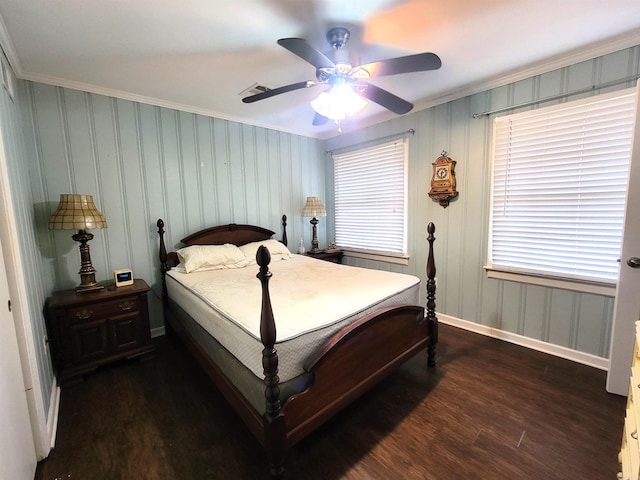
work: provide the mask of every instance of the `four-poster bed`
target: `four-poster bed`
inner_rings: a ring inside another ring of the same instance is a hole
[[[265,450],[271,477],[283,476],[286,451],[414,355],[427,348],[429,366],[435,366],[435,349],[438,337],[438,324],[435,312],[435,264],[433,256],[434,224],[428,226],[427,296],[426,309],[419,305],[420,280],[414,276],[335,264],[290,253],[286,247],[286,216],[283,216],[283,243],[273,239],[274,232],[258,226],[231,224],[207,228],[182,239],[182,249],[168,253],[165,243],[165,224],[160,218],[157,222],[160,244],[159,253],[162,278],[165,323],[179,335]],[[334,287],[323,289],[323,283]]]

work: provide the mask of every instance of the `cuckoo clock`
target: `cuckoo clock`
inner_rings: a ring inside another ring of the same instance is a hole
[[[447,152],[443,151],[440,157],[432,164],[433,168],[433,173],[431,181],[431,189],[429,193],[429,197],[439,202],[439,204],[445,208],[449,205],[450,200],[459,194],[456,190],[455,167],[456,162],[447,156]]]

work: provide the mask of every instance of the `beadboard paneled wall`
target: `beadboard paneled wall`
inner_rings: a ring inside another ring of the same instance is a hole
[[[97,205],[107,219],[108,229],[92,231],[94,238],[90,243],[92,260],[99,280],[109,279],[114,269],[131,267],[136,277],[144,278],[153,288],[151,303],[151,329],[162,327],[159,299],[161,292],[158,271],[158,239],[156,222],[159,217],[165,221],[168,246],[176,246],[181,238],[201,228],[223,223],[246,223],[260,225],[274,230],[278,239],[282,236],[281,215],[288,215],[288,235],[292,249],[296,249],[300,238],[310,245],[311,227],[300,215],[306,195],[324,195],[325,187],[322,141],[218,119],[25,81],[28,102],[28,115],[33,126],[34,168],[42,174],[33,178],[32,188],[46,199],[38,228],[44,228],[62,193],[92,194]],[[79,251],[70,231],[47,232],[48,246],[44,261],[52,263],[55,276],[49,290],[72,288],[79,282]],[[319,226],[323,239],[325,225],[323,221]]]
[[[473,113],[480,113],[579,90],[640,74],[640,47],[634,47],[414,113],[355,133],[342,135],[327,141],[327,150],[341,148],[415,128],[415,135],[410,138],[409,173],[409,237],[410,264],[406,267],[352,258],[346,259],[349,264],[403,271],[425,277],[426,226],[430,220],[436,224],[437,311],[455,321],[461,319],[489,330],[506,332],[604,358],[608,358],[614,298],[487,278],[483,268],[487,254],[490,193],[491,132],[493,115],[473,119]],[[445,210],[427,196],[432,170],[431,165],[444,149],[456,163],[459,196]],[[634,86],[635,82],[629,81],[618,85],[531,106],[527,109]],[[331,192],[332,163],[328,156],[327,169],[328,188]]]

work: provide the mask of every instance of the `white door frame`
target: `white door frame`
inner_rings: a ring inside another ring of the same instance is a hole
[[[627,195],[619,277],[616,292],[616,298],[614,307],[608,370],[606,386],[607,391],[621,395],[628,395],[635,335],[635,322],[640,320],[640,303],[638,293],[638,289],[640,285],[640,268],[632,268],[626,263],[630,257],[640,257],[640,209],[637,203],[640,198],[640,80],[636,87],[636,100],[635,119]]]

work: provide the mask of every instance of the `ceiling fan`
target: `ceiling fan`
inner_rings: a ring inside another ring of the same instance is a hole
[[[399,115],[407,113],[413,109],[412,104],[390,92],[368,82],[370,78],[407,73],[434,70],[441,68],[441,59],[435,53],[423,53],[389,59],[355,66],[351,65],[341,50],[349,40],[350,34],[349,30],[343,27],[336,27],[328,31],[326,37],[335,52],[335,62],[324,54],[310,46],[306,40],[299,38],[286,38],[278,40],[278,44],[314,66],[316,70],[316,80],[303,81],[268,90],[243,98],[243,103],[251,103],[295,90],[325,85],[325,91],[310,103],[316,112],[312,125],[321,125],[331,119],[337,122],[356,113],[366,106],[369,100]]]

